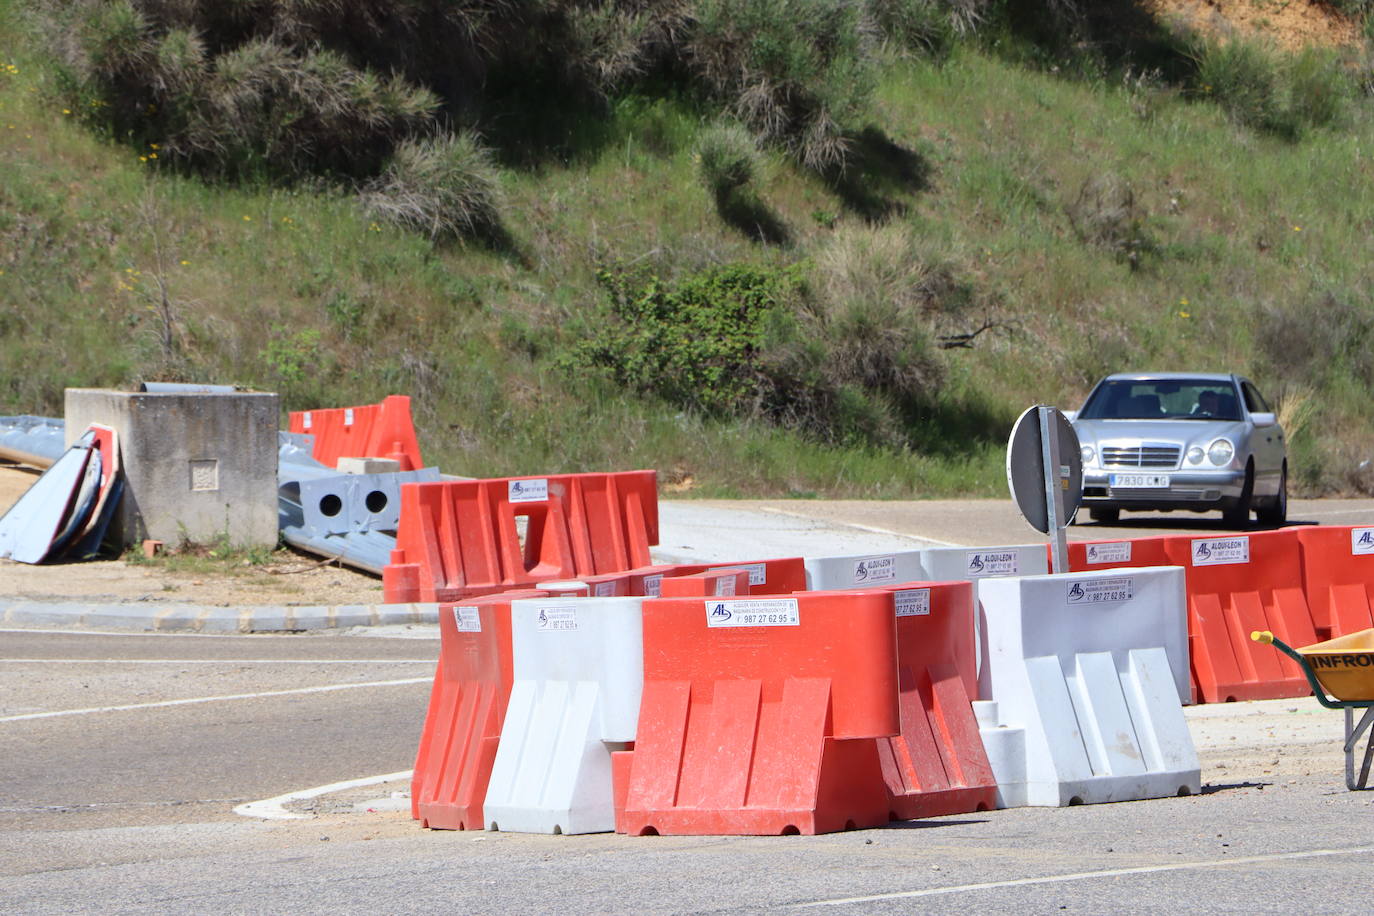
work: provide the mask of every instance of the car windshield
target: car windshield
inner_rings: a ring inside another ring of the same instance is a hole
[[[1111,380],[1100,383],[1078,414],[1082,419],[1128,419],[1241,420],[1239,403],[1234,386],[1228,381],[1211,381],[1199,379],[1171,379],[1167,380]]]

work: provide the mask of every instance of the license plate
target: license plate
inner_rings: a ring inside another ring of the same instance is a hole
[[[1109,484],[1112,488],[1129,489],[1167,489],[1169,485],[1169,477],[1165,475],[1121,474],[1112,474],[1109,479]]]

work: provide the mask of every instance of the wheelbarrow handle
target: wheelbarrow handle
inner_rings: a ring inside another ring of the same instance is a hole
[[[1329,699],[1325,691],[1318,681],[1307,659],[1300,653],[1279,639],[1270,631],[1252,631],[1250,638],[1254,641],[1271,645],[1291,658],[1298,664],[1312,688],[1314,696],[1322,706],[1333,709],[1345,709],[1348,704]]]

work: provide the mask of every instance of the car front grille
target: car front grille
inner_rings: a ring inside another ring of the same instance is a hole
[[[1150,446],[1130,447],[1103,447],[1101,453],[1103,466],[1114,467],[1147,468],[1174,468],[1178,466],[1181,450],[1179,446]]]

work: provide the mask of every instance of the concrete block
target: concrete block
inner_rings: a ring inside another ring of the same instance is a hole
[[[9,623],[36,625],[69,625],[80,624],[91,609],[90,605],[86,604],[41,602],[19,602],[8,606],[0,618]]]
[[[155,630],[158,615],[167,609],[162,606],[150,603],[107,605],[93,607],[83,616],[81,621],[84,625],[95,628],[116,628],[146,630]]]
[[[396,473],[401,471],[401,463],[397,459],[357,457],[340,457],[337,463],[337,470],[345,474],[362,474],[366,475],[388,473]]]
[[[327,628],[329,624],[330,608],[326,606],[304,606],[289,608],[291,616],[289,623],[289,630],[311,630]]]
[[[200,619],[205,612],[203,607],[181,606],[177,607],[158,609],[154,629],[161,630],[195,630],[199,628]]]
[[[126,485],[110,531],[123,546],[153,538],[174,545],[184,540],[205,544],[223,537],[239,546],[274,546],[278,540],[277,503],[278,399],[276,394],[253,392],[205,394],[178,392],[130,392],[96,389],[66,389],[65,426],[69,444],[94,421],[115,428],[119,434]]]
[[[200,622],[200,631],[214,633],[233,633],[246,631],[243,621],[244,609],[239,607],[211,608],[202,618]]]
[[[253,632],[277,632],[290,630],[289,620],[292,609],[276,606],[254,607],[248,620],[248,631]]]
[[[339,628],[345,628],[357,626],[373,626],[375,606],[367,605],[345,605],[332,608],[332,626]]]

